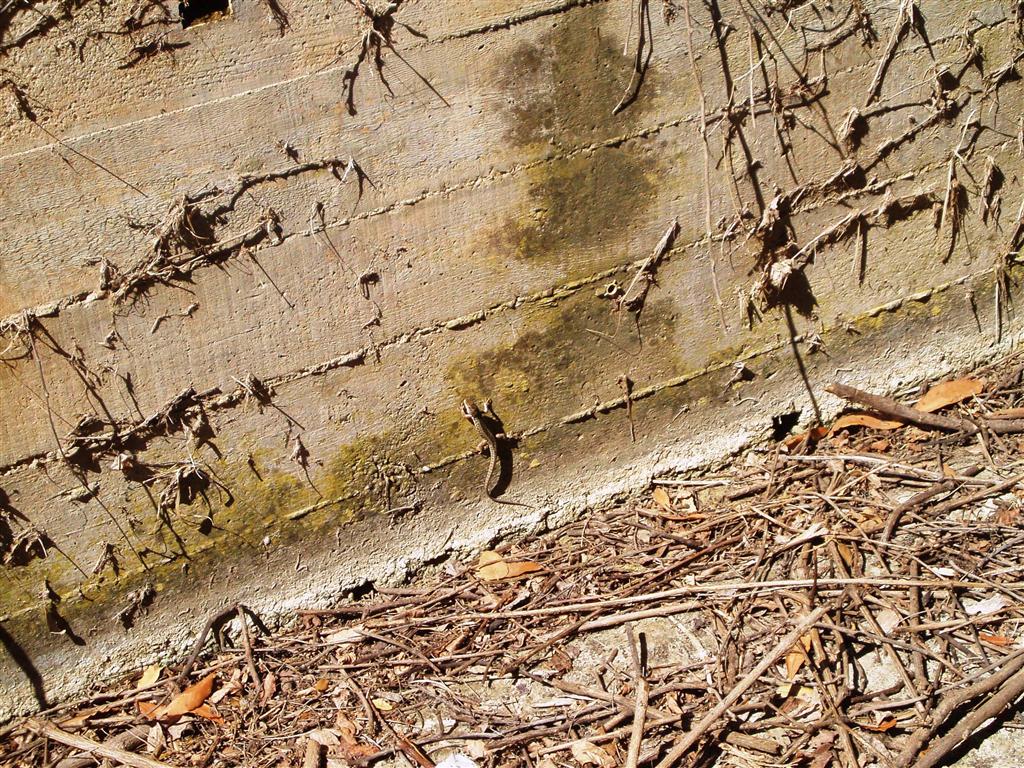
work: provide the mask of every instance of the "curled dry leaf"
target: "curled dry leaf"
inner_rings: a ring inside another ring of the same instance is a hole
[[[963,401],[982,392],[986,383],[983,379],[965,378],[940,383],[930,388],[913,406],[917,410],[927,413],[931,413],[940,409]]]
[[[271,700],[277,691],[277,679],[275,674],[271,672],[264,677],[263,686],[260,697],[260,703],[265,704]]]
[[[136,684],[136,690],[149,687],[157,682],[163,670],[163,666],[159,664],[153,664],[146,668]]]
[[[998,593],[979,601],[965,604],[965,611],[968,616],[977,616],[995,613],[1005,608],[1010,606],[1010,602],[1002,593]]]
[[[859,566],[860,557],[859,552],[852,546],[844,542],[836,541],[836,547],[842,559],[848,568],[855,570]]]
[[[476,572],[477,577],[485,581],[492,581],[517,578],[523,575],[541,570],[542,566],[538,563],[530,561],[510,562],[503,559],[498,553],[491,551],[486,551],[481,554]]]
[[[327,747],[333,747],[341,745],[341,740],[337,731],[330,729],[321,728],[309,731],[305,735],[308,739],[312,740],[321,745]]]
[[[1010,645],[1012,641],[1006,636],[983,631],[979,633],[979,639],[990,644],[1002,647]]]
[[[806,441],[813,444],[829,434],[829,429],[819,426],[813,428],[809,431],[786,437],[782,442],[788,450],[792,450]]]
[[[355,644],[363,641],[365,637],[362,630],[364,625],[360,624],[337,630],[326,635],[322,639],[322,643],[330,645],[344,645]]]
[[[341,742],[335,751],[340,752],[345,758],[348,763],[354,763],[376,753],[377,749],[374,746],[360,743],[356,736],[356,725],[339,711],[336,720],[336,728],[331,731],[340,737]]]
[[[149,730],[146,737],[147,749],[150,754],[158,757],[165,748],[167,743],[166,736],[160,724],[154,724]]]
[[[592,764],[602,768],[611,768],[615,765],[615,761],[607,752],[591,742],[582,739],[576,741],[571,744],[570,748],[572,755],[576,761],[582,765]]]
[[[189,713],[217,723],[223,723],[223,718],[212,705],[202,704]]]
[[[671,513],[673,510],[671,500],[667,491],[663,487],[659,486],[652,491],[652,498],[655,503],[665,511]]]
[[[865,412],[853,412],[840,417],[832,426],[831,431],[834,432],[847,428],[855,426],[863,426],[879,430],[892,430],[904,426],[903,422],[882,419]]]
[[[212,673],[208,676],[188,687],[163,707],[150,702],[139,702],[138,705],[141,713],[149,719],[164,722],[174,722],[183,715],[189,713],[194,713],[215,721],[221,717],[209,707],[199,711],[211,694],[216,673]]]
[[[882,715],[879,712],[880,716],[877,723],[867,723],[857,722],[860,726],[867,730],[875,732],[885,732],[894,727],[898,723],[895,717],[891,715]]]
[[[808,652],[812,646],[814,638],[812,633],[807,633],[800,638],[800,645],[796,647],[787,654],[785,658],[786,674],[786,679],[790,681],[794,680],[799,670],[808,658]]]

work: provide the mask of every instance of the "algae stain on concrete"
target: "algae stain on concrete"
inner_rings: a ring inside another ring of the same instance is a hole
[[[555,156],[530,168],[526,174],[527,200],[520,214],[501,223],[491,238],[493,249],[501,255],[511,252],[516,258],[531,262],[569,263],[581,260],[576,251],[600,247],[602,255],[615,256],[614,249],[625,240],[630,224],[652,203],[657,162],[652,151],[628,140],[579,152],[586,147],[633,132],[642,125],[645,105],[657,89],[657,74],[650,71],[638,99],[618,116],[610,114],[628,85],[631,62],[621,54],[621,43],[601,29],[608,12],[588,11],[553,25],[537,42],[524,42],[511,57],[512,66],[501,82],[509,103],[506,114],[507,138],[522,154],[535,155],[539,152]]]
[[[617,377],[636,365],[661,368],[674,369],[678,363],[678,350],[675,345],[673,329],[677,320],[673,300],[667,296],[649,300],[641,319],[642,356],[631,316],[614,314],[608,302],[583,290],[555,308],[541,307],[526,311],[528,327],[510,344],[490,348],[454,361],[446,376],[460,396],[492,399],[500,416],[516,415],[515,421],[535,422],[591,404],[598,393],[604,397],[615,395]],[[517,431],[533,424],[513,423],[505,426]]]

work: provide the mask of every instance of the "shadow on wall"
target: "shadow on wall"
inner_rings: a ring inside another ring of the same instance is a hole
[[[1,622],[0,624],[0,642],[8,654],[25,675],[32,687],[33,695],[41,710],[46,710],[49,706],[46,696],[42,676],[33,663],[31,658],[17,641],[7,631]]]

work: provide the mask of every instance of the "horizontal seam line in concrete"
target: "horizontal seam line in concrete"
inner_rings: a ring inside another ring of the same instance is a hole
[[[0,155],[0,162],[52,149],[63,143],[72,143],[184,113],[207,106],[225,103],[235,99],[322,75],[334,73],[349,68],[340,64],[335,67],[327,67],[206,101],[77,135],[61,137],[61,141],[35,146],[6,155]],[[537,19],[607,2],[609,0],[566,0],[561,3],[520,14],[482,25],[444,34],[424,42],[411,45],[407,50],[416,50],[435,44],[506,30]],[[906,55],[912,55],[928,48],[923,44],[899,48],[893,56],[894,60]],[[936,46],[958,38],[960,33],[950,33],[934,40],[931,46]],[[837,70],[836,74],[849,72],[859,68],[871,68],[874,62],[845,69]],[[1009,21],[1005,16],[985,28],[995,28]],[[879,98],[878,103],[884,103],[885,99]]]
[[[698,369],[634,391],[630,396],[631,402],[651,397],[670,389],[684,385],[732,366],[737,362],[745,362],[783,349],[791,343],[788,338],[783,341],[765,345],[740,355],[733,360]],[[896,312],[909,303],[926,301],[936,295],[977,278],[994,274],[997,269],[991,268],[974,274],[960,277],[923,291],[915,292],[870,309],[854,317],[851,321]],[[619,397],[531,428],[518,434],[519,439],[526,439],[559,427],[592,419],[626,405],[625,397]],[[357,496],[356,491],[334,498],[326,499],[279,516],[264,524],[260,530],[266,531],[274,525],[297,520],[318,510],[342,503]],[[414,475],[424,475],[462,461],[479,456],[479,451],[471,450],[449,456],[410,471]],[[39,607],[37,602],[27,607],[4,616],[0,616],[0,620],[5,621],[25,615]],[[823,335],[827,336],[846,330],[843,325],[837,324],[824,329]],[[194,549],[194,553],[204,552],[217,544],[212,542]],[[73,594],[63,599],[75,604],[83,598]],[[143,571],[134,569],[123,571],[126,577],[138,575]]]
[[[331,74],[349,69],[350,65],[338,64],[258,86],[224,96],[114,125],[70,137],[62,137],[62,142],[52,142],[0,156],[0,162],[25,156],[59,147],[63,143],[74,143],[182,114],[209,106],[213,106],[308,79]],[[498,22],[443,35],[421,43],[415,43],[402,50],[418,50],[432,45],[494,32],[500,32],[537,19],[570,11],[577,8],[607,2],[607,0],[568,0],[560,4],[517,16],[510,16]]]
[[[658,135],[664,130],[699,120],[699,114],[689,114],[651,125],[597,142],[573,147],[556,154],[456,182],[441,188],[424,190],[417,194],[358,214],[328,223],[319,232],[350,226],[354,222],[367,220],[435,198],[443,198],[453,193],[476,186],[482,183],[498,181],[543,165],[573,158],[580,154],[616,147],[626,142]],[[1,325],[15,319],[25,311],[37,313],[59,311],[83,302],[106,298],[107,292],[81,292],[31,308],[24,308],[0,321]],[[833,74],[849,74],[859,70],[872,68],[872,63],[850,66]],[[927,49],[923,44],[909,49],[898,51],[896,57],[913,54]],[[958,39],[954,34],[934,40],[933,47]],[[307,232],[292,232],[283,237],[283,243],[297,236],[308,236]],[[564,6],[562,10],[588,5],[587,0]],[[720,107],[709,112],[706,119],[723,112],[726,108]],[[258,252],[274,246],[257,246],[254,250]],[[1005,22],[1005,18],[991,26],[995,27]],[[888,99],[879,99],[878,104],[884,104]],[[302,79],[302,75],[284,83]],[[155,119],[162,116],[155,116],[146,120]],[[0,163],[6,158],[0,157]]]
[[[645,257],[627,261],[565,284],[541,290],[525,296],[516,296],[468,314],[398,333],[372,347],[365,346],[308,366],[261,380],[266,386],[277,387],[344,367],[359,365],[372,352],[380,353],[415,339],[449,330],[456,331],[484,322],[489,316],[525,305],[557,301],[573,295],[578,291],[617,274],[623,273],[645,261]],[[944,167],[947,161],[941,160],[900,175],[886,179],[842,197],[840,201],[846,201],[865,193],[877,193],[891,185],[920,173]],[[23,457],[0,468],[0,477],[4,477],[34,462],[48,464],[60,458],[54,451]],[[208,403],[215,411],[233,407],[244,400],[245,390],[240,387],[232,392],[216,396]],[[706,244],[706,235],[692,241],[672,248],[666,256],[670,259]],[[810,205],[800,207],[797,212],[816,210],[833,201],[819,201]],[[1010,138],[979,147],[980,152],[1010,143]],[[290,237],[307,235],[303,233],[293,233]],[[987,274],[983,271],[972,275]]]

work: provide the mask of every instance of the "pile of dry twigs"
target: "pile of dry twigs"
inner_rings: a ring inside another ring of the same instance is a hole
[[[0,744],[2,766],[86,766],[98,760],[133,766],[362,766],[390,760],[422,768],[492,766],[768,765],[926,767],[955,759],[990,718],[1010,718],[1024,690],[1024,649],[1017,629],[1024,607],[1019,440],[1024,364],[1015,359],[931,388],[913,406],[837,385],[832,391],[871,410],[848,413],[836,422],[755,451],[715,475],[658,480],[650,492],[531,541],[504,545],[464,564],[450,563],[402,588],[375,590],[328,611],[302,612],[289,630],[269,635],[243,605],[213,616],[184,669],[149,668],[140,680],[6,727]],[[204,657],[199,651],[219,636],[220,651]]]

